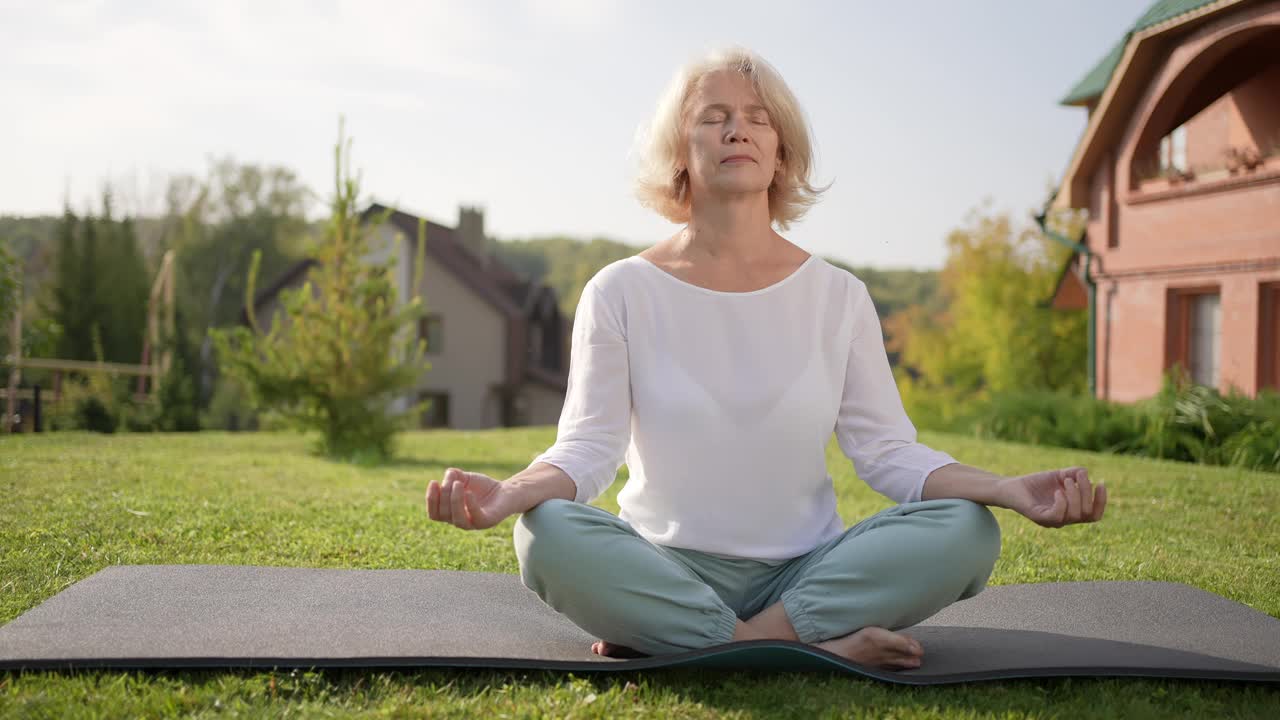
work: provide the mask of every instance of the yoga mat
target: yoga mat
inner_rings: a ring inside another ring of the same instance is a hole
[[[991,586],[975,597],[954,604],[904,632],[919,639],[926,650],[922,668],[896,671],[860,666],[806,644],[771,640],[745,641],[671,655],[616,660],[590,653],[594,638],[544,604],[516,575],[442,570],[377,570],[218,565],[119,565],[106,568],[74,584],[0,628],[0,669],[157,668],[469,667],[604,671],[681,667],[738,669],[843,671],[894,683],[929,684],[1030,677],[1121,676],[1238,680],[1280,684],[1280,620],[1217,595],[1178,583],[1098,581]]]

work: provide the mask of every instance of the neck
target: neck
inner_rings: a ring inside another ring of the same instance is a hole
[[[677,244],[680,255],[690,252],[717,261],[729,260],[748,263],[774,256],[777,252],[780,237],[772,228],[769,214],[767,190],[754,193],[712,198],[705,202],[693,202],[691,210],[691,217]]]

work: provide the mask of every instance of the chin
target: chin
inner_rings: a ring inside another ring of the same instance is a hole
[[[711,185],[709,189],[714,193],[737,194],[762,192],[767,192],[769,186],[768,183],[754,182],[725,182]]]

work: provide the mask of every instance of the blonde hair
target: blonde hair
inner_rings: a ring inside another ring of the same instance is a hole
[[[714,50],[680,67],[660,98],[652,120],[636,134],[636,152],[639,168],[634,188],[640,202],[674,223],[684,223],[690,219],[691,207],[687,168],[680,168],[682,152],[686,145],[684,130],[688,102],[704,76],[719,70],[738,72],[748,79],[767,110],[778,136],[779,160],[778,171],[768,190],[770,218],[782,229],[799,220],[829,187],[817,188],[810,184],[813,151],[808,124],[796,98],[775,68],[751,50],[736,45]]]

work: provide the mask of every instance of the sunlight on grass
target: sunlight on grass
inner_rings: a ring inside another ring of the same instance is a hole
[[[426,484],[452,465],[506,480],[554,442],[554,426],[486,431],[427,431],[403,435],[399,460],[374,469],[337,464],[307,454],[308,438],[290,434],[102,435],[71,433],[5,438],[0,444],[0,622],[8,622],[75,582],[113,564],[219,564],[346,568],[407,568],[518,572],[511,540],[514,517],[485,532],[466,532],[428,520],[422,503]],[[181,716],[206,713],[288,714],[305,716],[558,717],[676,716],[685,717],[1065,717],[1280,716],[1280,692],[1228,683],[1109,680],[1020,681],[931,688],[900,687],[836,674],[665,671],[613,674],[430,670],[414,671],[247,671],[0,673],[0,717]],[[1041,528],[1009,511],[996,509],[1005,545],[990,584],[1106,579],[1175,581],[1201,587],[1280,618],[1280,475],[990,441],[922,431],[919,440],[973,465],[1006,475],[1083,464],[1094,482],[1105,481],[1112,496],[1104,522],[1055,530]],[[846,525],[892,504],[862,484],[832,438],[826,452]],[[627,474],[624,466],[619,479],[595,504],[616,514],[616,496]]]

